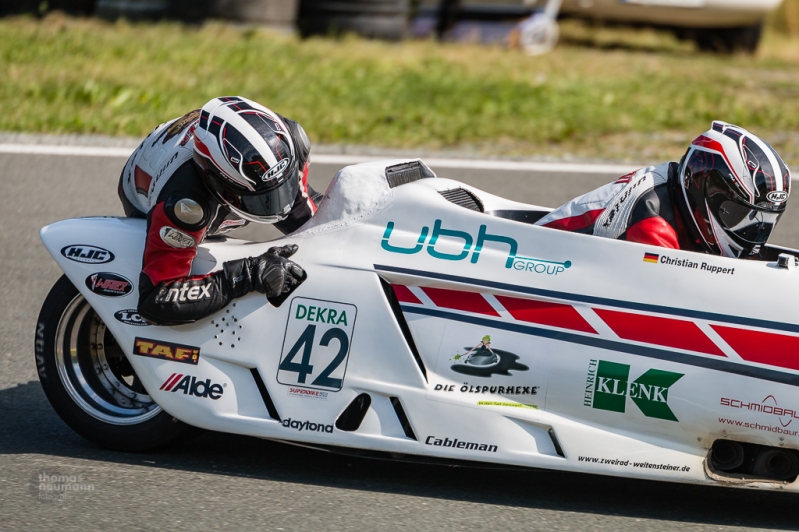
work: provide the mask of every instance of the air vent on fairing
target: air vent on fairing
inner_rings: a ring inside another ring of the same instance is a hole
[[[336,428],[342,431],[352,432],[358,429],[367,413],[371,404],[371,396],[366,393],[361,393],[351,402],[338,418],[335,424]]]
[[[434,173],[425,165],[420,161],[411,161],[413,162],[403,163],[387,167],[385,171],[387,183],[391,189],[420,179],[436,177]]]
[[[484,212],[484,208],[480,200],[473,194],[467,190],[462,188],[457,188],[439,192],[442,196],[450,202],[473,211]]]

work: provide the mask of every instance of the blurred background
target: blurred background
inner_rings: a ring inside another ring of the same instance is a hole
[[[196,108],[213,96],[238,94],[254,99],[302,123],[315,143],[353,150],[375,148],[443,152],[467,156],[531,157],[547,159],[643,162],[679,157],[689,142],[716,118],[739,124],[766,138],[795,167],[799,158],[799,0],[110,0],[0,0],[1,132],[134,138],[144,136],[157,124]]]

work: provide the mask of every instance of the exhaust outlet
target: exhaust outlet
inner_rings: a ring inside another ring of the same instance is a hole
[[[755,457],[752,469],[752,473],[758,477],[769,478],[780,480],[787,480],[798,477],[799,471],[799,460],[793,452],[783,449],[762,449]]]
[[[721,471],[731,471],[736,469],[742,465],[744,460],[744,450],[742,445],[738,442],[721,440],[715,443],[712,449],[711,458],[711,464],[714,469]]]
[[[706,466],[711,477],[717,480],[793,482],[799,477],[799,450],[722,439],[714,442],[708,455]]]

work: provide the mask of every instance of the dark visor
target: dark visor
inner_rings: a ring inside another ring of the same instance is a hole
[[[780,217],[782,212],[767,211],[755,208],[751,206],[730,200],[726,200],[721,203],[718,210],[720,221],[729,232],[745,242],[753,244],[765,244],[770,236]]]
[[[206,184],[224,204],[231,206],[243,212],[256,217],[270,217],[282,214],[287,206],[293,205],[299,184],[296,173],[282,183],[267,190],[255,192],[245,191],[232,185],[229,180],[225,179],[213,165],[208,165],[203,175]]]

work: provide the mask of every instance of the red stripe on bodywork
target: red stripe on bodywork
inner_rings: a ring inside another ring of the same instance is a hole
[[[469,292],[427,287],[421,288],[430,298],[436,306],[446,308],[482,314],[499,317],[499,315],[480,293]]]
[[[795,370],[799,370],[799,337],[795,337],[786,335],[741,329],[717,325],[710,325],[745,361],[753,362]]]
[[[596,334],[596,332],[574,307],[570,305],[502,296],[496,295],[497,299],[516,320]]]
[[[183,375],[181,374],[174,373],[162,385],[160,389],[163,390],[169,391],[174,385]]]
[[[403,303],[422,304],[421,300],[420,300],[412,293],[408,287],[401,285],[392,285],[395,294],[399,302]]]
[[[717,356],[726,356],[719,348],[695,323],[688,321],[600,309],[593,309],[597,314],[619,337],[624,339],[704,353]]]

